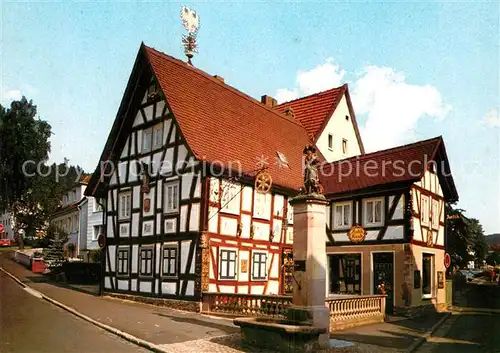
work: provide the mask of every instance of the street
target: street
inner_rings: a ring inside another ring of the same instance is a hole
[[[452,317],[447,320],[434,334],[429,340],[418,349],[417,353],[461,353],[459,352],[468,353],[478,352],[487,353],[500,353],[500,313],[487,312],[487,309],[483,310],[477,310],[471,309],[463,311],[454,312]]]
[[[4,273],[0,271],[0,352],[32,353],[47,352],[104,352],[108,353],[117,352],[146,352],[148,351],[109,333],[41,299],[34,296],[16,283]]]

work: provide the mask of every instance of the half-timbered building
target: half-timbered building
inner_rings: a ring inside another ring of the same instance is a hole
[[[439,137],[415,143],[343,160],[323,166],[321,175],[326,197],[330,200],[329,217],[327,226],[328,290],[329,294],[372,294],[387,293],[387,310],[419,307],[431,304],[437,308],[445,304],[444,276],[445,234],[445,203],[458,201],[458,196],[453,180],[443,140]]]

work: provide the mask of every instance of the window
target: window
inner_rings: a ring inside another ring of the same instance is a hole
[[[329,277],[328,275],[329,283],[329,288],[330,294],[361,294],[361,282],[362,278],[361,267],[361,254],[332,254],[334,255],[328,255]]]
[[[364,213],[365,225],[370,226],[375,226],[383,224],[383,199],[382,198],[378,199],[364,200]]]
[[[129,249],[128,248],[126,249],[118,249],[117,266],[117,274],[120,275],[124,275],[128,274],[129,253]]]
[[[121,193],[119,196],[119,218],[122,219],[130,218],[131,210],[131,194],[132,193],[129,192],[125,193]]]
[[[240,195],[241,187],[231,182],[223,181],[222,186],[221,209],[221,211],[235,214],[239,214],[240,208]]]
[[[423,225],[428,225],[429,223],[429,197],[427,196],[422,195],[421,198],[421,221]]]
[[[162,275],[165,276],[177,276],[177,255],[178,251],[177,247],[173,246],[164,246],[163,248],[162,265]]]
[[[333,150],[333,136],[334,135],[330,134],[328,136],[328,148],[331,150]]]
[[[352,205],[351,201],[346,203],[335,203],[334,206],[334,228],[347,228],[351,226],[352,215],[351,211]]]
[[[348,141],[346,139],[342,139],[342,152],[343,154],[347,154],[348,152]]]
[[[267,278],[267,253],[265,252],[253,252],[252,255],[252,279],[255,280],[266,280]]]
[[[345,117],[346,122],[347,121],[349,120],[349,116],[347,114]]]
[[[163,143],[163,123],[161,123],[153,127],[153,149],[160,148],[162,147]]]
[[[72,218],[70,217],[68,217],[67,222],[67,232],[70,232],[68,233],[72,232]]]
[[[220,279],[236,279],[236,250],[221,250],[220,253],[219,276]]]
[[[177,213],[179,210],[179,184],[178,180],[173,182],[169,182],[164,185],[165,195],[165,205],[164,205],[166,214],[167,213]]]
[[[76,201],[77,201],[77,192],[75,189],[73,192],[73,200]]]
[[[432,200],[432,227],[436,229],[439,228],[439,204],[437,200]]]
[[[73,230],[76,232],[80,231],[79,230],[79,228],[78,215],[74,215],[73,218],[73,228],[74,226]]]
[[[422,298],[432,298],[432,293],[433,271],[434,255],[430,254],[423,254],[422,263]]]
[[[151,151],[152,137],[152,128],[148,128],[143,130],[142,139],[142,153],[150,152]]]
[[[139,274],[142,276],[151,276],[152,274],[153,249],[151,248],[141,248],[140,253],[140,270]]]
[[[101,225],[96,225],[98,226],[93,226],[93,230],[92,239],[94,241],[98,239],[99,235],[103,234],[103,226]]]
[[[102,206],[103,200],[101,199],[94,198],[94,203],[93,201],[94,206],[93,208],[93,212],[101,212],[103,211],[103,207]]]
[[[266,219],[270,219],[271,205],[271,199],[272,195],[269,193],[264,194],[255,191],[254,204],[254,217]]]

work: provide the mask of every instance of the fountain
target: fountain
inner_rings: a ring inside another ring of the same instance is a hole
[[[235,319],[233,323],[241,328],[242,344],[270,349],[274,351],[293,353],[313,352],[321,348],[327,348],[329,343],[329,311],[325,304],[326,279],[325,214],[327,202],[322,193],[322,188],[318,180],[316,164],[318,163],[314,147],[310,145],[304,149],[305,161],[304,187],[300,189],[300,194],[290,201],[294,209],[294,238],[293,251],[295,284],[293,290],[293,304],[288,310],[286,319],[277,319],[253,317]]]

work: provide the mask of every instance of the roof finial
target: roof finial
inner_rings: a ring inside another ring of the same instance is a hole
[[[180,14],[183,26],[187,30],[188,34],[182,36],[182,41],[184,48],[184,52],[188,59],[188,64],[192,65],[191,60],[194,54],[198,52],[197,47],[196,37],[199,29],[200,23],[200,19],[197,13],[193,10],[185,6],[182,6]]]

